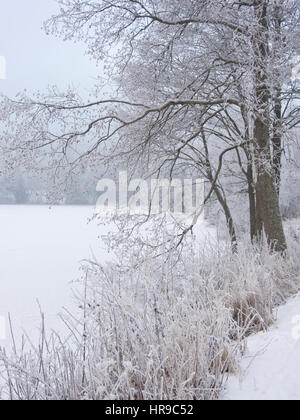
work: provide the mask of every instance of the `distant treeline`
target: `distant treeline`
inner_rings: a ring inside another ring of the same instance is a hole
[[[23,205],[30,204],[34,205],[49,204],[80,205],[94,205],[97,198],[96,192],[93,186],[88,186],[86,182],[77,182],[75,186],[71,188],[63,194],[60,199],[54,202],[49,196],[49,190],[45,183],[37,178],[30,178],[23,174],[19,174],[13,177],[8,177],[4,176],[0,177],[0,205],[22,204]]]

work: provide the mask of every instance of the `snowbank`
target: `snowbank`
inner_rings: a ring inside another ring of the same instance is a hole
[[[261,333],[253,336],[248,340],[247,351],[241,365],[241,373],[239,378],[235,377],[230,378],[223,398],[226,400],[300,400],[300,294],[298,296],[290,300],[286,305],[279,308],[278,313],[278,320],[274,326],[266,333]]]

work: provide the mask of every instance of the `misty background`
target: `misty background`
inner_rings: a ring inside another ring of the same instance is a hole
[[[0,80],[0,93],[12,97],[25,90],[31,92],[39,90],[44,91],[47,87],[56,86],[60,89],[64,90],[69,86],[75,87],[82,97],[87,98],[93,95],[95,85],[99,79],[104,80],[104,75],[101,69],[102,65],[98,65],[85,54],[85,46],[79,42],[64,41],[51,35],[46,35],[42,25],[49,17],[57,12],[59,7],[56,0],[14,0],[7,2],[1,1],[0,27],[0,56],[4,56],[6,61],[6,80]],[[95,174],[87,173],[78,175],[70,189],[54,203],[47,195],[49,187],[46,180],[25,171],[21,166],[18,173],[11,176],[4,175],[0,166],[0,204],[60,204],[71,205],[90,204],[94,205],[97,199]],[[286,151],[283,172],[281,199],[281,208],[284,216],[289,217],[297,216],[299,212],[300,192],[297,186],[300,178],[299,171],[300,151],[297,145],[292,149]],[[107,86],[106,91],[111,91],[113,87]]]
[[[46,35],[42,23],[58,10],[58,6],[55,0],[14,0],[7,2],[1,0],[0,27],[0,56],[4,56],[6,61],[6,80],[0,80],[0,92],[12,98],[18,93],[25,90],[29,92],[40,90],[44,90],[49,86],[55,85],[59,88],[64,89],[69,86],[73,86],[84,97],[90,95],[98,77],[102,77],[101,66],[97,67],[85,54],[84,46],[79,43],[69,42],[64,42],[60,39]],[[12,177],[4,176],[0,168],[0,204],[44,204],[48,203],[47,194],[47,186],[45,180],[25,172],[23,168],[19,168],[19,173]],[[95,204],[96,193],[91,187],[88,175],[83,178],[82,174],[76,183],[76,187],[67,194],[61,202],[65,204]]]

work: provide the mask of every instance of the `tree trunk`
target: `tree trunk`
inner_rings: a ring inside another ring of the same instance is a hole
[[[226,200],[220,190],[218,186],[215,186],[214,191],[218,200],[220,204],[223,209],[225,215],[226,221],[228,228],[231,241],[231,248],[233,253],[236,254],[238,250],[238,244],[237,237],[233,220],[230,209],[229,208]]]
[[[273,129],[274,131],[274,135],[272,139],[273,149],[273,167],[275,179],[275,183],[276,189],[278,196],[280,195],[281,175],[282,161],[282,144],[281,125],[281,121],[282,109],[280,97],[280,91],[275,99],[275,120]]]
[[[205,155],[206,159],[205,163],[206,171],[206,177],[211,184],[214,185],[213,190],[224,212],[231,241],[231,247],[234,254],[238,252],[238,244],[236,232],[233,220],[230,209],[227,202],[226,197],[223,193],[220,187],[216,183],[214,179],[212,167],[211,162],[209,156],[209,152],[206,137],[204,131],[202,131],[202,138],[205,151]]]
[[[256,203],[256,199],[254,185],[254,181],[252,164],[250,161],[248,164],[247,171],[248,193],[249,200],[250,218],[250,231],[251,241],[254,242],[254,241],[257,236],[257,222]]]
[[[276,84],[275,95],[273,100],[274,104],[274,112],[273,135],[272,141],[273,149],[273,167],[275,179],[276,188],[278,196],[280,195],[281,174],[282,164],[282,111],[281,94],[280,75],[278,71],[275,71],[275,75]],[[281,9],[279,6],[275,8],[275,14],[274,18],[275,24],[275,47],[274,55],[275,59],[279,59],[276,49],[280,47],[281,31],[282,22],[281,15]]]
[[[279,204],[279,197],[276,188],[273,169],[271,164],[270,149],[270,143],[269,126],[258,117],[255,122],[255,128],[256,158],[257,172],[258,174],[256,186],[256,198],[257,222],[258,224],[261,217],[261,219],[268,242],[273,251],[284,252],[287,247]],[[259,234],[259,229],[256,230]]]
[[[287,248],[279,205],[279,197],[277,193],[270,149],[270,119],[269,104],[270,96],[267,81],[267,70],[266,66],[268,62],[269,49],[268,42],[268,21],[267,10],[268,6],[266,0],[255,0],[255,14],[258,26],[258,31],[253,38],[253,43],[255,58],[254,72],[255,92],[256,96],[255,101],[254,143],[256,164],[258,177],[256,187],[256,199],[257,211],[261,218],[267,238],[269,244],[274,251],[284,252]]]
[[[269,245],[271,246],[272,250],[279,252],[284,252],[287,247],[283,227],[282,220],[279,209],[278,196],[272,175],[265,172],[259,175],[257,185],[257,201],[259,204],[259,209],[263,222]]]

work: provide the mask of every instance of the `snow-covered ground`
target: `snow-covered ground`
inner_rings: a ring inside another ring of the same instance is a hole
[[[239,378],[235,377],[230,378],[223,398],[226,400],[300,400],[300,295],[293,298],[285,305],[278,309],[278,319],[276,323],[269,332],[258,334],[248,339],[248,349],[241,365],[241,373]]]
[[[106,259],[107,255],[99,238],[99,229],[95,223],[88,223],[88,218],[92,216],[94,211],[92,207],[54,207],[50,208],[46,206],[0,206],[0,330],[0,346],[7,345],[9,340],[4,340],[3,324],[6,324],[6,338],[7,336],[7,314],[10,313],[17,336],[23,328],[33,337],[37,336],[40,320],[38,300],[46,317],[46,325],[50,328],[59,329],[61,324],[57,315],[63,307],[73,308],[74,304],[72,289],[72,283],[80,277],[80,260],[92,257],[93,252],[99,261]],[[101,228],[101,234],[106,231]]]

